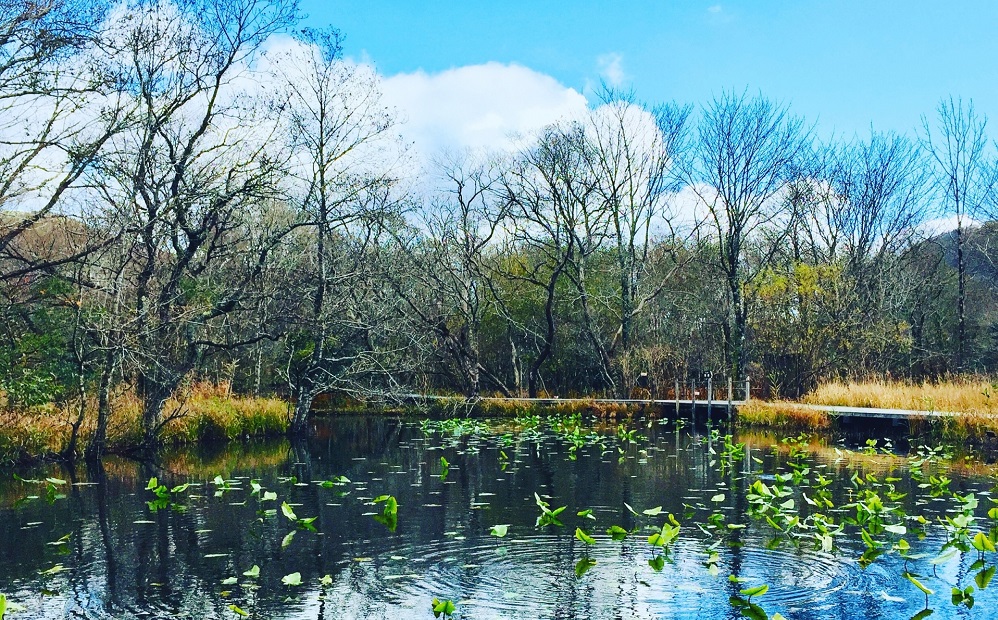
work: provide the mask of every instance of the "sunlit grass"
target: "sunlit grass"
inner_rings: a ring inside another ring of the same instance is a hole
[[[164,445],[185,445],[199,442],[286,434],[288,426],[287,403],[279,398],[231,395],[226,385],[197,383],[186,387],[167,402],[163,415],[172,419],[162,428],[161,438]],[[18,462],[64,454],[70,443],[73,423],[79,412],[79,402],[70,402],[60,406],[52,404],[0,412],[0,462]],[[124,451],[137,446],[142,440],[140,401],[134,392],[117,393],[112,400],[112,412],[107,431],[110,451]],[[79,431],[78,452],[85,447],[96,428],[96,413],[94,404],[89,404]]]
[[[998,385],[983,379],[952,379],[942,382],[923,382],[919,383],[878,381],[850,382],[835,382],[823,384],[802,399],[806,403],[814,404],[946,412],[984,414],[982,413],[998,414]]]
[[[798,430],[813,430],[826,429],[831,426],[831,420],[828,414],[822,411],[811,409],[787,402],[768,402],[753,399],[738,407],[737,414],[738,423],[743,426],[770,428],[789,431]]]

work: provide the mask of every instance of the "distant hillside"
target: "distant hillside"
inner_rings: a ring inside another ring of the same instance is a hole
[[[998,222],[991,221],[977,227],[966,229],[965,259],[968,275],[981,283],[998,289]],[[955,270],[957,266],[956,229],[931,238],[924,243],[934,243],[943,250],[946,264]]]

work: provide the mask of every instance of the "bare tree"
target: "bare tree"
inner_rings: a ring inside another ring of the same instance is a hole
[[[496,288],[493,260],[506,216],[505,205],[501,199],[501,162],[495,157],[480,157],[467,153],[463,155],[446,155],[436,163],[445,186],[422,207],[413,225],[406,228],[404,235],[398,235],[400,266],[405,266],[386,276],[413,317],[435,336],[441,364],[451,379],[459,383],[466,396],[474,397],[479,395],[483,381],[508,396],[512,393],[492,364],[481,356],[481,329],[486,313],[498,309],[502,315],[502,300],[494,295]]]
[[[792,116],[786,107],[759,96],[751,98],[726,92],[703,108],[697,133],[693,141],[691,155],[685,162],[684,179],[706,211],[706,223],[715,244],[714,263],[724,276],[728,296],[727,321],[725,328],[729,370],[733,376],[742,376],[747,364],[746,331],[749,308],[745,288],[769,263],[774,253],[788,233],[792,202],[783,195],[796,175],[799,159],[805,154],[810,131],[799,118]],[[765,225],[776,232],[768,248],[750,264],[747,257],[749,239]]]
[[[633,334],[635,320],[662,291],[669,281],[668,274],[657,273],[654,279],[648,277],[653,271],[652,259],[673,259],[682,254],[674,252],[684,243],[681,227],[686,226],[685,234],[691,234],[693,222],[681,222],[670,201],[677,189],[675,165],[690,109],[674,105],[664,105],[649,111],[638,104],[631,95],[607,90],[602,93],[603,104],[590,112],[579,146],[584,165],[595,186],[596,199],[591,204],[592,213],[583,221],[598,225],[603,248],[613,256],[614,278],[618,284],[615,299],[600,299],[596,302],[611,308],[612,324],[596,326],[597,319],[590,309],[582,262],[573,271],[582,302],[585,323],[611,386],[626,386],[625,364],[635,339]],[[584,226],[574,231],[592,230],[592,226]],[[581,238],[577,247],[588,247]]]
[[[291,426],[293,433],[305,432],[313,400],[317,395],[334,389],[357,393],[368,389],[363,377],[375,374],[387,375],[376,334],[392,326],[392,318],[376,314],[382,308],[378,299],[365,297],[365,292],[377,292],[377,286],[364,287],[374,276],[381,238],[399,217],[400,202],[396,196],[393,172],[401,152],[390,131],[395,123],[393,112],[382,103],[376,74],[340,59],[340,40],[337,31],[307,31],[302,34],[299,47],[273,64],[282,89],[292,156],[288,202],[296,212],[308,244],[302,250],[310,259],[299,264],[306,276],[298,289],[310,303],[301,309],[300,324],[308,329],[296,332],[298,341],[292,343],[287,375],[296,400]]]
[[[33,272],[49,270],[79,260],[104,241],[88,234],[71,199],[85,190],[81,178],[91,169],[104,144],[128,122],[124,106],[116,89],[115,77],[93,60],[104,3],[84,0],[48,0],[41,2],[14,0],[0,5],[0,258],[0,279],[9,283]]]
[[[940,100],[937,110],[936,134],[927,118],[922,118],[923,142],[935,165],[933,169],[935,183],[942,199],[942,212],[955,218],[958,287],[957,304],[957,342],[954,364],[958,371],[963,369],[966,359],[966,296],[965,229],[966,221],[981,214],[981,210],[991,199],[998,178],[994,165],[987,152],[986,116],[977,114],[972,101],[965,103],[959,97]]]
[[[118,242],[127,248],[130,265],[123,273],[130,302],[120,324],[129,326],[128,352],[142,404],[145,442],[153,444],[166,421],[162,414],[167,399],[206,355],[235,344],[212,335],[212,328],[228,314],[242,308],[241,302],[265,263],[269,253],[289,228],[262,215],[276,198],[281,169],[272,145],[276,129],[265,108],[240,86],[265,39],[295,23],[297,6],[290,0],[227,0],[183,3],[152,2],[126,8],[108,27],[103,39],[109,65],[120,75],[122,90],[132,98],[135,122],[106,147],[93,182],[119,226]],[[215,265],[239,265],[224,275]]]
[[[521,153],[517,161],[505,171],[503,189],[508,207],[510,229],[502,254],[508,258],[504,262],[503,276],[514,282],[528,286],[540,295],[543,314],[538,324],[520,325],[533,345],[534,352],[527,369],[528,394],[536,398],[542,383],[541,370],[552,354],[558,325],[556,309],[560,283],[579,253],[588,253],[595,245],[599,230],[603,223],[585,219],[591,214],[585,203],[594,198],[594,186],[581,161],[581,153],[576,146],[582,127],[572,123],[566,127],[552,126],[545,129],[535,144]],[[578,248],[579,239],[585,239],[589,247]]]

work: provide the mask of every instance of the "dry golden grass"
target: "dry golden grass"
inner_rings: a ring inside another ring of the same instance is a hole
[[[998,384],[983,378],[954,378],[937,382],[870,381],[845,383],[837,382],[822,385],[801,399],[806,403],[813,404],[945,412],[953,413],[954,417],[941,421],[943,435],[955,439],[983,440],[990,434],[998,433]]]
[[[947,412],[985,414],[998,414],[998,385],[982,379],[953,379],[936,383],[924,382],[920,383],[873,381],[843,383],[839,382],[823,384],[802,399],[806,403],[815,404]]]
[[[287,404],[278,398],[234,396],[229,394],[228,386],[198,383],[184,389],[182,393],[167,402],[164,413],[168,417],[175,417],[162,430],[161,437],[164,445],[180,445],[213,440],[279,435],[286,433],[288,426]],[[78,403],[70,403],[61,407],[51,405],[0,412],[0,462],[18,462],[64,454],[70,442],[72,425],[78,414]],[[133,392],[115,394],[108,426],[108,446],[113,451],[122,451],[137,446],[142,439],[140,402]],[[77,449],[82,451],[95,431],[97,413],[90,407],[81,426]]]
[[[753,399],[738,407],[737,414],[738,425],[744,426],[772,428],[783,430],[821,430],[830,428],[831,420],[827,413],[807,408],[788,402],[767,402]]]

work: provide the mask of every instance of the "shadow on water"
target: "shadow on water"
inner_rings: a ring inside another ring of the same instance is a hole
[[[841,537],[834,552],[816,551],[813,544],[780,543],[771,526],[750,517],[747,493],[754,480],[770,480],[789,463],[785,444],[764,435],[745,434],[746,458],[720,468],[721,435],[708,429],[682,430],[642,422],[636,442],[618,439],[612,430],[573,449],[564,437],[548,429],[514,429],[507,423],[469,433],[451,429],[425,434],[417,424],[386,416],[342,416],[319,422],[308,441],[259,441],[163,452],[154,463],[112,459],[74,471],[53,465],[31,470],[0,472],[0,591],[27,609],[14,618],[235,618],[234,607],[261,618],[431,618],[430,599],[453,599],[464,618],[741,618],[728,599],[748,586],[766,584],[770,591],[753,601],[788,618],[909,618],[924,608],[924,598],[902,574],[903,560],[888,553],[863,570],[856,561],[865,547],[856,537]],[[952,508],[952,497],[928,497],[908,473],[909,459],[879,452],[865,455],[827,437],[808,449],[808,470],[834,479],[829,495],[837,508],[854,500],[858,492],[853,476],[893,477],[906,513],[932,519]],[[998,602],[991,588],[977,591],[974,610],[950,605],[950,586],[974,584],[973,552],[957,554],[931,577],[935,618],[986,618]],[[681,532],[659,571],[648,564],[655,556],[641,529],[619,543],[603,533],[613,524],[628,529],[662,525],[670,512],[681,522]],[[992,476],[986,472],[947,468],[953,490],[980,495],[982,520]],[[914,552],[936,555],[947,538],[941,529],[926,528],[924,536],[908,536]],[[564,506],[563,527],[535,528],[538,511],[534,492],[554,508]],[[372,500],[387,494],[398,500],[398,528],[393,532],[371,517],[383,508]],[[572,534],[582,525],[598,539],[591,549]],[[167,489],[165,504],[147,486],[152,476]],[[574,569],[582,557],[596,561],[581,577]],[[488,533],[497,524],[508,524],[508,534],[500,539]],[[721,528],[701,528],[719,513]],[[301,574],[301,585],[287,585],[287,575]],[[931,576],[933,568],[924,559],[917,570]],[[314,531],[299,521],[315,516]],[[576,513],[590,509],[596,522]],[[299,522],[285,516],[284,502]]]

